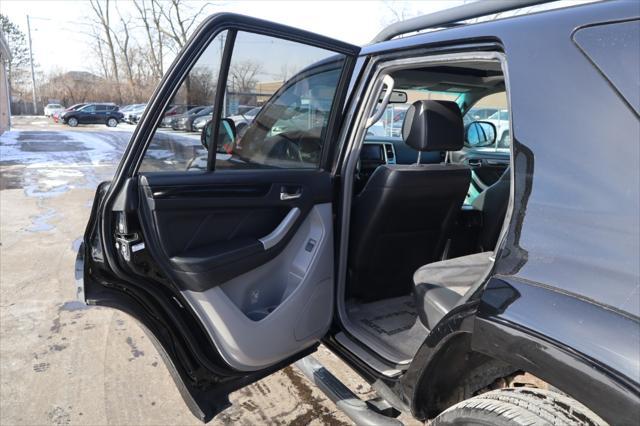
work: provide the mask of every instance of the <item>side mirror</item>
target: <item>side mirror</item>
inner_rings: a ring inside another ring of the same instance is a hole
[[[235,142],[236,136],[236,130],[235,123],[230,118],[225,118],[220,121],[217,138],[213,139],[214,123],[212,119],[208,121],[203,128],[201,135],[201,143],[204,148],[208,150],[211,145],[215,143],[217,152],[226,153],[229,146]]]
[[[493,123],[486,121],[474,121],[467,125],[465,131],[465,145],[469,147],[484,147],[493,145],[496,140],[496,129]]]

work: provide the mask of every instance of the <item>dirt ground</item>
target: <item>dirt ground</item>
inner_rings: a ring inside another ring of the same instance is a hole
[[[154,347],[134,320],[115,310],[85,306],[75,301],[74,263],[78,239],[83,234],[96,184],[111,177],[133,128],[120,126],[115,131],[102,126],[87,126],[74,129],[52,123],[43,117],[14,118],[14,128],[0,137],[0,425],[194,425],[202,424],[191,415]],[[287,368],[231,395],[232,406],[209,424],[338,424],[352,423],[294,367]],[[322,345],[315,356],[364,400],[373,394],[368,386]],[[405,423],[419,424],[404,416]]]

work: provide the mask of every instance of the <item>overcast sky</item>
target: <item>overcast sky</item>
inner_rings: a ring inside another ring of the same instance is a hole
[[[375,35],[393,16],[392,7],[398,11],[405,10],[411,15],[428,13],[462,4],[463,0],[410,1],[388,2],[372,0],[370,1],[227,1],[218,5],[214,4],[208,10],[209,14],[224,11],[249,15],[297,27],[356,44],[364,44],[371,40]],[[54,69],[65,71],[74,70],[91,70],[95,64],[91,63],[93,56],[87,55],[87,37],[80,33],[87,29],[87,21],[92,12],[88,1],[83,0],[69,1],[58,1],[0,0],[0,13],[5,14],[27,34],[26,14],[31,18],[34,59],[45,72]],[[124,13],[128,11],[135,15],[135,9],[129,1],[117,1],[118,8]],[[194,8],[199,8],[203,2],[194,1],[189,4]]]

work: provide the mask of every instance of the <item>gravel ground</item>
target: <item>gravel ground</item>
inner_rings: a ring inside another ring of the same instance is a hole
[[[73,272],[78,239],[83,233],[96,186],[100,181],[110,179],[134,127],[123,125],[111,130],[103,126],[85,126],[74,129],[53,123],[44,117],[14,117],[13,128],[0,137],[0,425],[193,425],[201,424],[190,414],[157,352],[135,321],[116,310],[84,306],[76,301]],[[349,420],[293,367],[289,367],[231,395],[232,406],[209,424],[351,424]],[[364,399],[373,395],[370,387],[322,345],[314,356]],[[405,423],[418,423],[403,416]]]

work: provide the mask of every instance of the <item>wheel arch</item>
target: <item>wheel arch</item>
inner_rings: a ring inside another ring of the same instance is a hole
[[[432,418],[453,404],[483,392],[500,387],[499,380],[520,373],[525,373],[576,400],[611,424],[632,424],[638,420],[634,416],[640,403],[640,386],[630,377],[612,369],[611,363],[585,353],[583,348],[572,347],[567,340],[557,339],[526,326],[526,315],[535,323],[544,321],[538,313],[544,312],[536,302],[541,302],[549,307],[551,302],[540,296],[535,299],[530,298],[518,307],[511,305],[517,298],[505,291],[505,281],[493,279],[488,284],[478,300],[449,313],[432,332],[416,355],[405,380],[405,388],[413,381],[413,389],[407,389],[413,415],[422,420]],[[524,306],[528,308],[517,312],[511,311]],[[504,304],[495,309],[500,298]],[[609,347],[612,352],[619,348]],[[580,318],[590,318],[584,314]],[[593,344],[603,345],[601,341]]]

